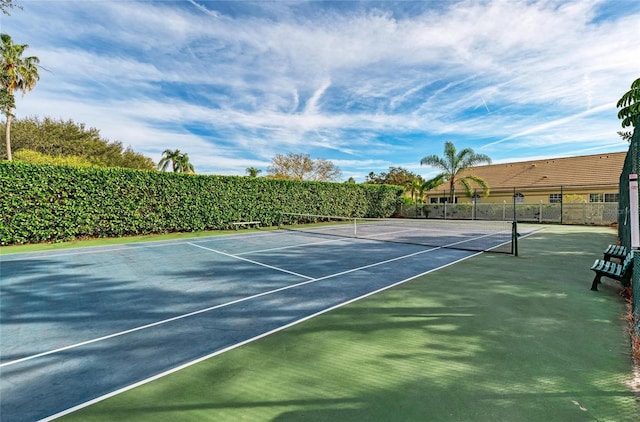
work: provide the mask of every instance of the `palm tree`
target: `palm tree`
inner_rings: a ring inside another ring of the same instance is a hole
[[[425,193],[431,190],[436,188],[441,185],[446,181],[441,173],[433,178],[428,180],[422,184],[419,193],[421,201],[425,199]]]
[[[189,158],[187,153],[182,153],[174,162],[174,172],[189,173],[195,173],[194,166],[189,162]]]
[[[10,162],[12,158],[10,136],[10,128],[15,106],[15,101],[14,92],[18,90],[22,91],[23,95],[32,90],[39,79],[38,67],[39,59],[34,56],[22,58],[24,51],[28,48],[28,44],[14,44],[11,37],[4,33],[0,35],[1,40],[0,75],[0,109],[6,117],[6,124],[5,131],[6,139],[7,157]]]
[[[194,167],[189,161],[188,154],[180,152],[179,148],[175,150],[167,149],[163,152],[163,156],[159,162],[157,168],[165,172],[168,167],[171,163],[172,171],[174,172],[191,173],[195,173]]]
[[[421,177],[419,176],[409,181],[405,185],[405,190],[409,192],[411,198],[416,204],[424,200],[425,193],[437,187],[443,183],[444,179],[442,175],[439,175],[435,177],[426,181]]]
[[[481,188],[485,195],[489,193],[489,187],[485,180],[477,176],[469,174],[462,177],[458,178],[461,172],[470,167],[483,163],[490,164],[492,160],[487,155],[481,154],[477,154],[470,148],[466,148],[458,152],[451,141],[445,142],[444,157],[433,155],[423,157],[420,162],[421,165],[429,165],[438,168],[443,171],[435,178],[440,178],[449,183],[450,191],[449,200],[453,204],[455,196],[455,183],[458,182],[463,185],[468,195],[471,196],[472,188],[470,181],[477,183]]]
[[[179,149],[173,150],[167,149],[162,152],[163,156],[158,163],[157,168],[165,172],[170,163],[171,164],[173,172],[177,172],[177,163],[179,159],[182,154]]]
[[[425,181],[421,177],[417,177],[411,180],[410,180],[405,183],[405,192],[408,192],[413,202],[417,203],[419,198],[422,199],[422,187]]]
[[[246,172],[249,176],[254,178],[259,176],[257,175],[263,171],[255,167],[250,167],[246,169]]]

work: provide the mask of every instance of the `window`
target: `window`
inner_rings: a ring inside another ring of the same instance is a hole
[[[524,199],[525,197],[522,193],[518,192],[516,194],[515,192],[513,196],[514,198],[514,203],[524,203]]]
[[[604,202],[619,202],[619,194],[617,193],[605,193],[604,196]]]
[[[614,203],[619,201],[619,194],[617,193],[593,193],[589,194],[589,202],[593,203],[594,202],[605,202]]]
[[[594,202],[602,202],[603,195],[599,193],[593,193],[589,194],[589,202],[593,203]]]
[[[433,204],[440,204],[449,203],[449,197],[430,197],[430,203]],[[458,197],[454,198],[454,202],[457,203],[457,198]]]
[[[557,194],[549,194],[549,203],[562,203],[562,194]]]

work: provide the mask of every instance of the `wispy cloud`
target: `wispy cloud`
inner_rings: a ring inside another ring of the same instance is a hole
[[[247,166],[266,167],[275,153],[302,152],[339,162],[345,174],[361,180],[371,171],[385,171],[390,166],[405,165],[425,174],[431,170],[419,167],[419,159],[426,154],[441,154],[444,141],[450,139],[460,146],[480,149],[496,160],[623,150],[627,144],[618,138],[615,101],[639,75],[640,57],[636,52],[640,25],[640,2],[594,0],[517,2],[502,0],[479,2],[332,2],[102,1],[60,0],[25,2],[24,9],[2,18],[2,31],[10,33],[17,42],[26,42],[47,69],[34,91],[18,101],[17,116],[36,115],[76,120],[98,128],[110,140],[118,140],[158,160],[163,149],[176,148],[187,151],[199,172],[243,174]]]
[[[220,17],[220,14],[214,11],[210,10],[204,5],[200,4],[193,0],[187,0],[192,4],[199,10],[210,16],[216,17],[216,18]]]

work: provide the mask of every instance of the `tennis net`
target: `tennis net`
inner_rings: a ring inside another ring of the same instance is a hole
[[[473,251],[481,251],[512,254],[517,255],[517,234],[516,223],[511,221],[464,220],[443,220],[396,218],[361,218],[291,213],[283,213],[279,219],[279,229],[300,231],[323,237],[329,237],[333,236],[366,239],[376,241],[392,242]]]

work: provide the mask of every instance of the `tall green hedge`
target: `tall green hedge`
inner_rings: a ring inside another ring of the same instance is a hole
[[[390,216],[394,213],[401,197],[402,189],[394,186],[335,183],[286,181],[261,178],[177,174],[116,168],[76,167],[41,165],[0,161],[0,245],[67,240],[90,237],[111,237],[141,234],[226,229],[235,221],[261,221],[263,225],[276,225],[279,212],[376,217]]]

